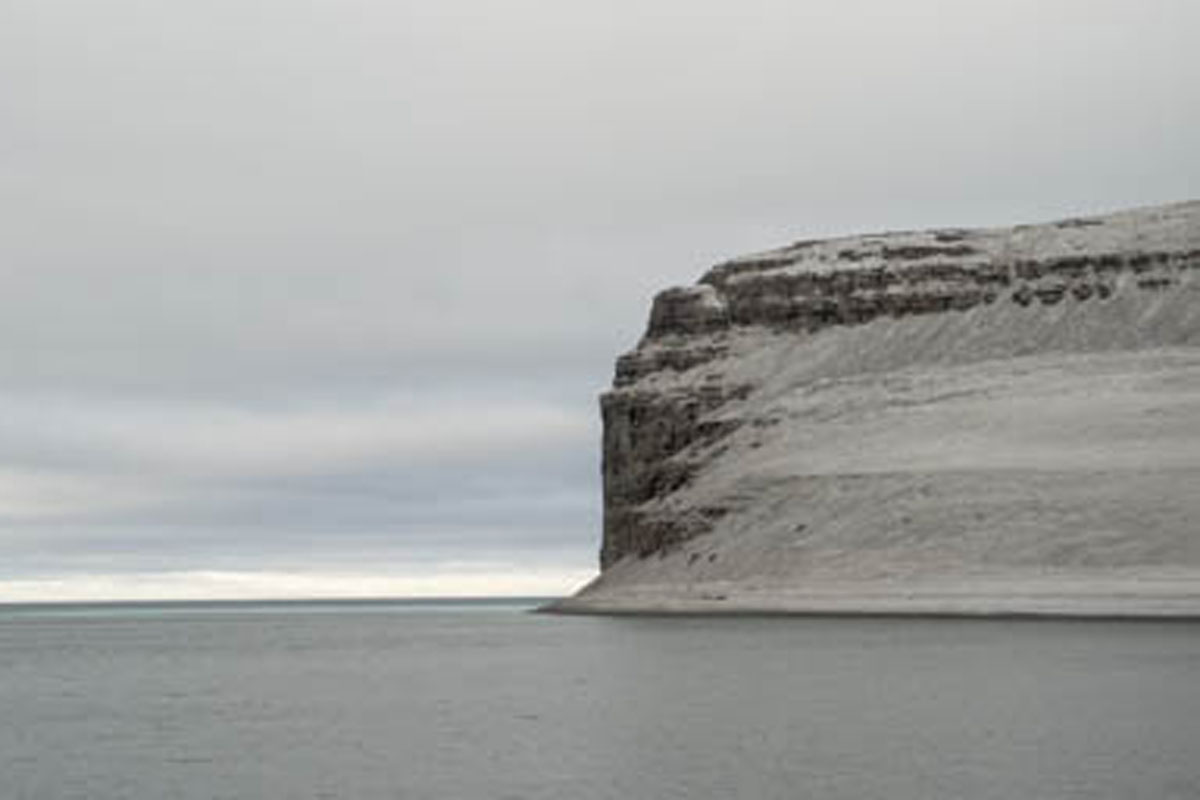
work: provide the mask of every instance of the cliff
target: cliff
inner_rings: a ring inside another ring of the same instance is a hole
[[[618,358],[614,387],[602,397],[604,522],[600,577],[557,611],[743,611],[1200,615],[1200,201],[1051,224],[991,230],[933,230],[804,242],[715,266],[693,287],[664,290],[654,301],[646,334],[635,350]]]

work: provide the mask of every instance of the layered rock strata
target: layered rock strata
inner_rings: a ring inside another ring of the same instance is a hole
[[[670,289],[655,297],[646,334],[635,350],[618,359],[613,389],[602,396],[605,515],[600,577],[560,610],[892,611],[954,613],[1200,614],[1200,202],[998,230],[939,230],[804,242],[715,266],[694,287]]]

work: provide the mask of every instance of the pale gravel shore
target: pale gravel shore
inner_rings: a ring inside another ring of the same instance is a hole
[[[592,585],[575,596],[557,600],[539,609],[545,613],[611,615],[769,615],[814,616],[1043,617],[1047,618],[1185,620],[1200,621],[1200,574],[1139,577],[1113,580],[1090,578],[948,580],[855,582],[849,581],[818,581],[801,589],[786,587],[744,587],[728,584],[682,587],[661,586],[627,587],[609,590]]]

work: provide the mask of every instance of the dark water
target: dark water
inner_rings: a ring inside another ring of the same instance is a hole
[[[1200,625],[1176,624],[756,619],[600,619],[533,616],[505,606],[315,605],[0,609],[0,798],[80,798],[553,798],[557,800],[688,798],[1004,799],[1069,798],[1200,799]]]

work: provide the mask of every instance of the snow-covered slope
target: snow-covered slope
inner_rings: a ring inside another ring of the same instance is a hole
[[[656,298],[646,336],[635,351],[619,358],[614,388],[603,397],[605,522],[601,577],[557,608],[566,611],[786,611],[1200,615],[1200,201],[1097,218],[996,230],[941,230],[806,242],[717,265],[695,287],[667,290]]]

